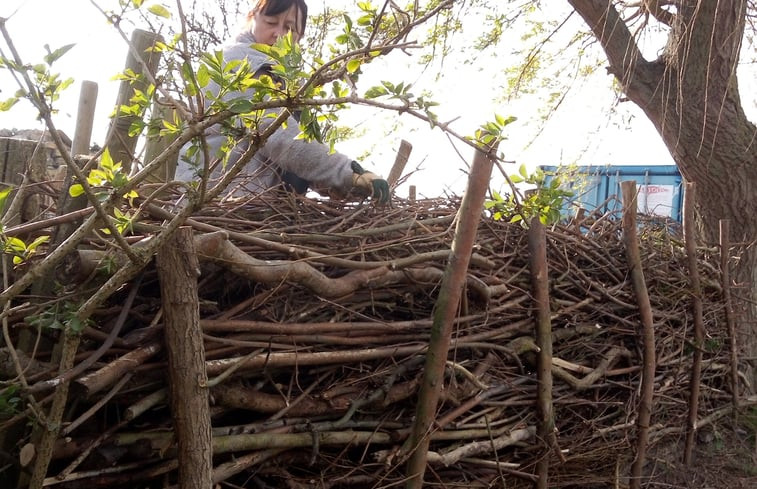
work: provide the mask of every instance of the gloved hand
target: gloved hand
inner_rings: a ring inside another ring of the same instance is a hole
[[[390,189],[387,181],[375,174],[364,170],[360,164],[352,160],[351,167],[353,174],[353,186],[362,188],[368,192],[374,200],[384,205],[390,201]]]

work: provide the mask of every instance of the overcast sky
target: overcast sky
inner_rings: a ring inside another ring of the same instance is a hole
[[[443,102],[438,111],[443,121],[458,118],[453,126],[460,134],[472,134],[478,125],[493,118],[494,113],[517,116],[520,120],[514,124],[511,137],[500,146],[508,159],[531,166],[576,162],[589,165],[624,164],[672,164],[672,160],[656,132],[643,114],[629,103],[618,109],[631,126],[619,123],[605,116],[613,97],[601,78],[576,88],[561,109],[563,115],[544,125],[531,119],[536,110],[527,103],[493,104],[496,95],[486,80],[495,76],[499,67],[480,68],[448,62],[443,79],[437,82],[435,73],[405,74],[415,64],[412,59],[403,60],[399,56],[391,60],[391,66],[377,66],[367,77],[409,77],[412,81],[433,87],[436,101]],[[0,17],[10,17],[7,28],[25,62],[38,62],[45,53],[43,45],[48,44],[54,49],[72,43],[77,45],[54,66],[59,73],[76,80],[59,101],[60,112],[55,119],[56,125],[72,137],[81,83],[84,79],[98,82],[99,92],[93,141],[102,143],[109,123],[108,116],[115,101],[118,84],[110,79],[123,69],[127,49],[124,41],[87,0],[1,0]],[[385,134],[397,116],[358,109],[347,116],[350,124],[365,129],[367,134],[360,140],[345,142],[336,149],[349,154],[358,155],[370,150],[370,165],[380,173],[388,174],[401,139],[407,139],[415,146],[407,168],[422,167],[411,182],[417,185],[422,195],[439,196],[448,188],[458,193],[465,187],[464,163],[440,130],[430,130],[426,124],[400,118],[402,124],[394,133]],[[0,128],[41,128],[28,104],[22,101],[8,113],[0,113]],[[5,70],[0,70],[0,99],[6,99],[18,88]],[[742,83],[742,91],[751,102],[746,109],[754,115],[754,86],[744,88]],[[319,11],[324,1],[310,0],[311,13]],[[458,144],[463,159],[471,160],[471,150]],[[527,148],[523,147],[538,133],[540,137]],[[5,52],[6,44],[0,41],[0,46]],[[472,83],[475,90],[465,90]]]

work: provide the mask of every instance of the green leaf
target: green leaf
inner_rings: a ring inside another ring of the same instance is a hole
[[[131,203],[133,199],[139,197],[139,194],[134,190],[132,190],[122,196],[125,198],[129,200],[130,202]]]
[[[143,131],[146,124],[143,120],[139,119],[131,122],[128,132],[129,137],[135,137],[140,135]]]
[[[44,47],[48,54],[44,58],[45,62],[49,65],[51,65],[57,60],[67,53],[71,49],[76,45],[74,44],[69,44],[55,50],[51,52],[48,44],[45,44]]]
[[[69,195],[74,198],[80,196],[84,194],[84,189],[82,185],[80,184],[73,184],[69,189]]]
[[[5,245],[5,251],[13,253],[22,253],[26,251],[26,245],[24,241],[16,237],[11,237],[6,240]]]
[[[155,15],[163,18],[170,19],[171,15],[169,11],[163,6],[158,4],[147,7],[149,12]]]
[[[248,113],[252,111],[254,106],[253,102],[247,99],[242,98],[238,98],[230,102],[229,106],[229,110],[236,114]]]
[[[199,66],[196,74],[197,82],[200,88],[205,88],[209,84],[210,78],[210,74],[207,65],[204,64]]]
[[[359,26],[368,26],[372,24],[374,19],[373,15],[367,14],[369,15],[365,15],[358,18],[357,22]]]
[[[351,59],[347,64],[346,66],[347,70],[350,74],[355,73],[360,67],[362,63],[362,61],[358,59]]]
[[[101,169],[92,169],[90,173],[87,178],[87,183],[93,186],[98,186],[103,184],[108,181],[109,174],[112,174],[108,168],[108,172]]]
[[[86,323],[82,321],[78,318],[74,317],[69,320],[67,325],[72,331],[77,333],[82,332],[86,325]]]
[[[504,117],[498,114],[495,114],[495,119],[498,125],[502,128],[516,121],[517,119],[516,117],[512,116]]]
[[[2,214],[5,208],[6,202],[9,196],[12,191],[12,187],[7,187],[7,188],[0,190],[0,214]]]
[[[372,99],[389,94],[386,88],[382,86],[374,86],[367,90],[365,94],[365,98]]]
[[[167,120],[161,120],[162,124],[164,128],[167,132],[172,134],[180,131],[180,129],[178,125],[172,123]],[[163,134],[163,132],[160,133]]]
[[[31,252],[35,250],[38,246],[49,241],[49,236],[45,235],[44,236],[40,236],[38,237],[31,243],[27,246],[27,250]]]
[[[4,101],[0,102],[0,112],[3,112],[8,111],[17,103],[19,99],[16,97],[12,97]]]
[[[104,150],[102,155],[100,159],[99,166],[104,169],[108,170],[112,170],[115,164],[110,153],[108,148],[106,147]]]
[[[525,163],[519,167],[519,174],[525,179],[529,178],[528,177],[527,169]]]

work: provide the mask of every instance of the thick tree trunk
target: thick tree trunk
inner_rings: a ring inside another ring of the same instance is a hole
[[[740,319],[740,341],[749,357],[757,356],[757,309],[746,304],[757,304],[757,247],[747,246],[757,235],[757,160],[756,127],[746,117],[740,99],[736,74],[747,11],[746,0],[720,1],[683,1],[674,13],[658,17],[671,26],[667,46],[662,55],[654,61],[644,60],[631,33],[610,0],[567,0],[589,25],[604,49],[610,63],[609,71],[617,78],[627,96],[643,110],[659,132],[686,181],[696,183],[698,190],[697,207],[704,239],[710,243],[717,243],[720,219],[729,219],[733,222],[731,240],[745,244],[734,273],[734,280],[743,287],[741,295],[743,313]],[[749,366],[746,373],[753,381],[757,376],[754,366]]]

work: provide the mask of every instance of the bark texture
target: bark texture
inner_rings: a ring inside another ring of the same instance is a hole
[[[548,452],[554,436],[555,424],[552,400],[553,383],[552,378],[552,335],[548,270],[546,232],[538,217],[534,217],[529,228],[529,242],[530,266],[535,314],[535,333],[537,345],[539,349],[536,362],[537,366],[538,385],[537,390],[537,434],[543,446],[543,455],[537,464],[538,480],[535,485],[537,489],[548,489],[549,461]]]
[[[406,468],[407,480],[406,489],[420,489],[424,483],[423,479],[427,463],[427,454],[441,392],[444,387],[444,375],[454,323],[467,277],[469,265],[493,164],[491,157],[481,151],[476,151],[466,191],[457,217],[458,221],[449,260],[434,309],[434,318],[423,377],[416,407],[416,418],[407,445],[411,451]],[[490,149],[496,153],[496,146]]]
[[[654,318],[644,275],[643,266],[638,242],[636,212],[637,206],[637,194],[635,181],[622,182],[623,208],[623,240],[630,273],[630,277],[638,305],[640,318],[639,333],[640,342],[642,347],[642,377],[639,395],[638,417],[636,422],[637,428],[637,444],[635,458],[632,466],[631,477],[629,485],[630,489],[640,489],[642,485],[643,470],[649,438],[650,422],[653,410],[653,405],[656,364],[656,351],[654,329]]]
[[[205,368],[203,339],[200,327],[197,277],[199,273],[199,264],[194,251],[191,228],[181,227],[168,243],[158,252],[157,261],[165,322],[164,326],[169,365],[169,372],[171,399],[171,409],[178,445],[179,489],[206,489],[212,486],[212,444],[207,374]]]

